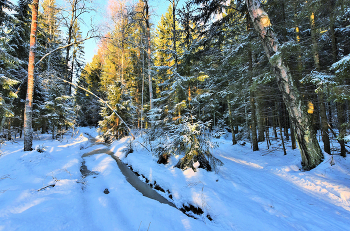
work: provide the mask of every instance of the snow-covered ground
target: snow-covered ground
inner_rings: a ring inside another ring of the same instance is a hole
[[[109,155],[101,153],[85,157],[81,155],[100,148],[107,148],[102,144],[92,144],[85,133],[97,137],[95,130],[87,128],[79,128],[79,132],[72,138],[69,134],[62,141],[51,140],[51,135],[40,135],[40,140],[34,140],[33,148],[45,147],[45,152],[23,152],[23,140],[2,143],[0,150],[0,230],[162,230],[342,230],[350,230],[350,163],[348,158],[327,155],[324,162],[315,169],[307,172],[300,171],[300,155],[298,150],[292,150],[288,143],[286,157],[277,141],[268,150],[265,144],[260,144],[260,151],[252,152],[249,144],[231,146],[229,136],[218,139],[220,146],[212,152],[225,164],[212,173],[199,168],[195,173],[191,168],[184,171],[173,167],[179,157],[172,157],[167,165],[156,164],[156,157],[152,156],[140,143],[144,143],[141,137],[132,142],[134,152],[126,156],[124,150],[130,144],[130,138],[125,138],[112,144],[108,148],[125,163],[129,165],[140,174],[140,179],[159,186],[166,192],[158,192],[179,207],[188,206],[200,207],[204,212],[200,215],[188,213],[197,219],[190,217],[173,207],[145,197],[128,183],[114,159]]]

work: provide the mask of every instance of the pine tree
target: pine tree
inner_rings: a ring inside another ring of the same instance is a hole
[[[29,61],[28,66],[28,75],[27,92],[25,109],[24,116],[24,151],[31,151],[32,149],[33,132],[32,127],[32,107],[34,88],[34,71],[35,63],[34,65],[35,57],[36,36],[37,32],[37,22],[38,10],[39,0],[33,0],[32,19],[31,33],[30,44]]]
[[[78,109],[78,124],[81,126],[98,126],[98,121],[103,120],[100,114],[101,108],[100,102],[96,98],[91,95],[80,89],[77,89],[75,96],[75,104]],[[77,84],[93,92],[101,97],[107,95],[100,92],[100,85],[102,74],[102,61],[100,55],[95,55],[91,63],[86,65],[79,78]]]

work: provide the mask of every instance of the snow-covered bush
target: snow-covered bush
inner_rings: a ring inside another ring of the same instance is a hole
[[[164,157],[164,155],[184,155],[175,166],[182,169],[192,168],[195,171],[194,163],[199,162],[199,167],[208,170],[206,171],[211,171],[219,165],[223,165],[221,161],[212,155],[211,150],[219,145],[213,141],[214,133],[209,132],[210,122],[202,122],[200,121],[194,122],[194,118],[183,116],[179,124],[170,124],[166,129],[158,130],[158,133],[163,131],[163,135],[159,135],[157,141],[156,139],[157,145],[154,151],[158,157]]]

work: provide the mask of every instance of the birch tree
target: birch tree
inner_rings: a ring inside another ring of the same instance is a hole
[[[289,69],[283,60],[280,50],[280,45],[274,32],[273,32],[271,23],[268,15],[264,10],[259,0],[245,0],[246,4],[255,29],[261,37],[264,49],[269,60],[274,70],[279,89],[282,93],[283,100],[288,110],[290,117],[295,125],[295,131],[302,158],[302,165],[305,170],[309,170],[315,167],[321,163],[324,157],[317,140],[315,132],[312,128],[309,116],[307,113],[307,106],[302,100],[302,96],[295,85]]]

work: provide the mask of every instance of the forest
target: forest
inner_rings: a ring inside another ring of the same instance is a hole
[[[253,151],[259,150],[259,142],[271,143],[271,139],[280,139],[282,143],[291,139],[293,148],[299,146],[305,171],[314,168],[323,160],[323,151],[329,154],[338,154],[345,157],[349,147],[346,143],[349,126],[349,49],[350,17],[349,2],[345,0],[285,1],[210,1],[202,0],[190,1],[179,6],[179,1],[170,0],[167,12],[163,14],[157,25],[152,24],[152,16],[148,1],[133,2],[121,1],[110,1],[108,7],[110,24],[108,33],[91,28],[89,37],[83,37],[80,26],[84,21],[82,15],[94,10],[86,0],[71,0],[64,11],[57,6],[55,0],[44,0],[37,15],[36,40],[31,43],[31,28],[33,7],[38,7],[38,1],[19,0],[17,6],[6,0],[1,0],[1,58],[0,117],[2,138],[8,140],[14,139],[24,131],[25,150],[31,150],[33,132],[51,133],[53,138],[58,137],[74,126],[98,126],[106,140],[118,139],[131,134],[131,128],[146,133],[151,140],[158,139],[158,145],[151,151],[161,159],[173,154],[183,154],[184,158],[177,164],[182,169],[197,161],[210,170],[217,161],[210,153],[210,139],[226,131],[232,132],[232,144],[242,141],[250,141]],[[99,48],[91,63],[84,64],[83,42],[92,37],[100,37]],[[330,142],[332,136],[340,144],[340,150],[332,148]],[[36,56],[33,60],[28,59],[30,51]],[[323,146],[320,146],[317,136],[322,137]],[[28,76],[35,82],[30,83]]]
[[[173,224],[168,230],[345,230],[350,223],[350,163],[346,160],[350,150],[350,0],[166,0],[167,11],[156,18],[156,6],[159,3],[149,0],[109,0],[101,14],[105,21],[98,25],[97,19],[90,15],[97,12],[98,2],[92,0],[0,0],[0,230],[164,230],[162,218]],[[162,194],[167,201],[146,202],[146,195],[133,185],[123,171],[123,164],[133,171],[139,179]],[[91,62],[85,62],[87,41],[98,40],[97,48]],[[145,197],[140,197],[120,180],[124,178]],[[121,209],[127,219],[114,219]],[[47,211],[53,219],[48,222],[42,211]],[[148,214],[131,208],[142,206]],[[85,215],[96,209],[101,215]],[[84,198],[83,208],[75,198]],[[79,210],[76,216],[70,205]],[[155,207],[156,221],[152,217]],[[108,194],[116,196],[107,200]]]

